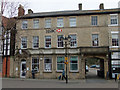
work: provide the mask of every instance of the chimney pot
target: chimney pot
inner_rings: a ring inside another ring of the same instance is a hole
[[[104,9],[104,4],[102,2],[99,6],[99,9]]]
[[[32,14],[34,12],[30,9],[28,9],[28,14]]]
[[[81,3],[78,5],[80,11],[81,9],[82,11],[82,3]]]

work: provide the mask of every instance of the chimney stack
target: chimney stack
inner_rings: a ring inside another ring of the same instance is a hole
[[[99,9],[104,9],[104,4],[102,2],[99,6]]]
[[[34,12],[30,9],[28,9],[28,14],[32,14]]]
[[[81,9],[82,11],[82,3],[81,3],[78,5],[80,11]]]
[[[25,12],[24,7],[20,4],[18,8],[18,16],[23,16]]]

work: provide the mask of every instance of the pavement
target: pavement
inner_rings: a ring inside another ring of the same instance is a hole
[[[66,85],[66,81],[65,80],[49,79],[27,79],[11,78],[3,78],[2,81],[2,87],[5,88],[118,88],[118,82],[116,82],[113,80],[96,79],[92,79],[78,80],[69,80],[67,84]]]
[[[86,75],[87,79],[80,79],[72,80],[68,80],[68,81],[67,85],[65,80],[51,79],[29,79],[13,78],[2,78],[2,87],[5,88],[113,88],[111,89],[115,88],[119,88],[118,87],[120,83],[118,85],[118,81],[116,82],[113,80],[107,80],[100,78],[97,77],[96,73],[96,69],[90,69],[89,73],[88,71]]]

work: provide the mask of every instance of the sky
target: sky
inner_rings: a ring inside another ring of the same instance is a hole
[[[81,3],[82,3],[82,9],[85,10],[91,10],[95,9],[93,10],[99,9],[99,5],[100,3],[104,3],[104,7],[105,9],[114,8],[118,8],[118,3],[120,0],[9,0],[7,1],[14,2],[20,2],[24,3],[23,2],[27,3],[27,8],[26,10],[25,8],[26,12],[27,15],[28,11],[27,9],[32,9],[34,13],[43,12],[59,11],[68,10],[78,10],[78,4]]]
[[[118,3],[120,0],[29,0],[28,4],[28,8],[32,9],[34,13],[35,12],[45,12],[56,11],[71,10],[78,10],[78,4],[81,3],[82,3],[82,9],[85,10],[99,9],[99,5],[100,3],[104,3],[104,7],[105,9],[114,8],[118,8]]]

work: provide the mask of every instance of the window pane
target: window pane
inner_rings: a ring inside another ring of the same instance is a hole
[[[40,70],[39,69],[39,58],[37,57],[33,57],[32,60],[32,69],[34,69],[36,71]]]
[[[118,24],[118,15],[111,15],[111,24]]]
[[[45,47],[50,48],[51,48],[51,36],[45,36]]]
[[[70,70],[78,70],[78,64],[70,64]]]
[[[33,27],[35,28],[39,28],[39,20],[34,20],[33,23]]]
[[[64,68],[64,64],[57,64],[57,70],[63,70]]]
[[[114,35],[116,34],[112,35],[112,46],[119,46],[118,35]]]
[[[73,47],[77,47],[76,35],[70,35],[71,39],[70,40],[70,46]]]
[[[92,16],[91,19],[91,25],[97,25],[97,16]]]
[[[38,48],[39,46],[39,36],[33,36],[33,48]]]
[[[27,29],[27,20],[24,20],[22,23],[22,29]]]
[[[63,18],[58,18],[57,21],[57,27],[63,27]]]
[[[63,35],[58,35],[58,47],[63,47],[63,39],[62,41]]]
[[[52,69],[52,59],[50,58],[45,58],[44,61],[44,70],[47,71],[51,71]]]
[[[21,48],[27,48],[27,37],[22,37],[21,40]]]
[[[74,56],[70,57],[70,70],[78,70],[78,57],[77,56]]]
[[[98,46],[99,44],[98,38],[98,34],[92,34],[92,45],[94,46]]]
[[[72,27],[76,26],[76,19],[77,18],[73,17],[71,18],[70,19],[70,27]]]
[[[45,22],[45,28],[51,28],[51,19],[46,19]]]
[[[63,70],[64,68],[64,60],[65,62],[64,57],[57,57],[57,70]]]

